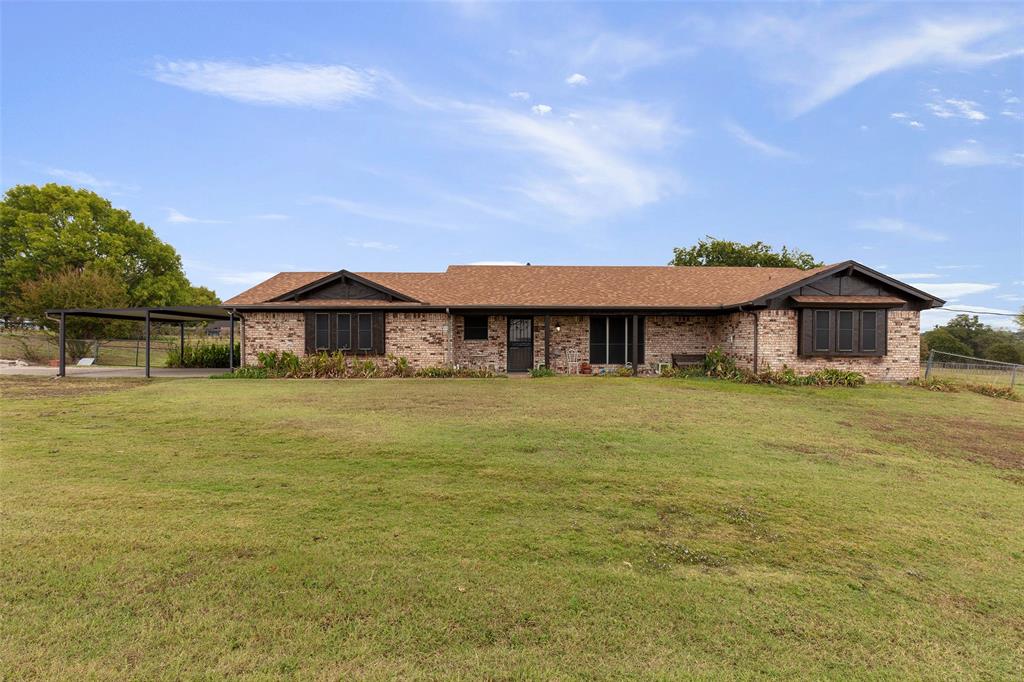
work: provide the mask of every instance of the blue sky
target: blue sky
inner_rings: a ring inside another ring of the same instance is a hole
[[[447,264],[498,261],[544,264],[661,264],[703,235],[800,247],[829,262],[854,259],[910,282],[965,308],[1013,311],[1024,305],[1024,11],[1011,5],[538,4],[6,3],[2,4],[2,185],[57,181],[92,188],[131,212],[179,250],[191,279],[227,297],[279,270],[442,270]],[[932,311],[926,326],[946,316]]]

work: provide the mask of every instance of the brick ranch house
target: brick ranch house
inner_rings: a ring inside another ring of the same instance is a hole
[[[851,260],[810,270],[790,268],[639,266],[450,266],[445,272],[282,272],[222,304],[241,318],[242,364],[255,364],[260,351],[290,351],[300,356],[328,350],[368,356],[405,356],[413,367],[450,365],[491,368],[501,372],[520,372],[543,364],[560,372],[574,371],[582,361],[598,370],[631,365],[652,373],[676,354],[702,354],[716,346],[748,369],[781,369],[784,365],[803,373],[826,367],[856,370],[875,381],[903,381],[919,376],[919,311],[944,304],[942,300]]]

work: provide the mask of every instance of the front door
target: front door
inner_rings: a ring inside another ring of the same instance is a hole
[[[527,371],[533,368],[533,341],[532,318],[526,317],[509,317],[508,322],[508,372],[516,372]]]

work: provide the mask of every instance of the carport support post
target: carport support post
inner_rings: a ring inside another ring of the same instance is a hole
[[[639,323],[639,317],[635,313],[632,317],[632,337],[631,341],[632,345],[631,349],[632,353],[633,376],[639,376],[639,351],[638,347],[639,341],[639,331],[638,327]]]
[[[232,310],[229,314],[229,372],[233,372],[234,368],[234,313]]]
[[[59,329],[59,365],[58,376],[63,378],[66,374],[66,351],[65,347],[66,327],[65,325],[66,321],[65,314],[62,310],[60,314]]]
[[[150,378],[151,360],[150,356],[151,344],[151,327],[150,312],[147,308],[145,315],[145,377]]]

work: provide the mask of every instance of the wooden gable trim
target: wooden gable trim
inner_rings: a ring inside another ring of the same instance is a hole
[[[858,273],[879,281],[887,285],[922,301],[928,302],[932,308],[942,306],[945,301],[854,261],[844,261],[784,287],[771,292],[751,301],[751,305],[767,305],[770,300],[783,297],[806,286],[811,286],[815,283],[841,273],[849,274]]]
[[[407,295],[379,284],[370,280],[343,269],[271,299],[267,302],[297,301],[302,295],[331,284],[342,279],[348,279],[385,294],[392,300],[414,303],[420,302]]]

